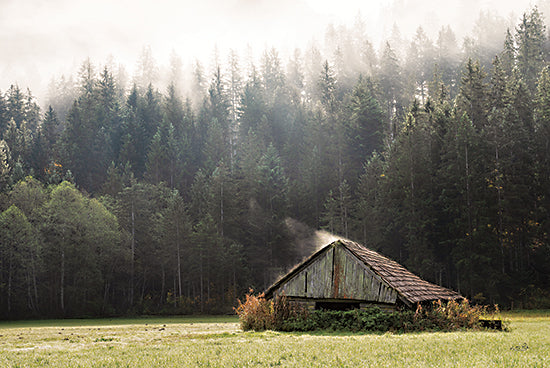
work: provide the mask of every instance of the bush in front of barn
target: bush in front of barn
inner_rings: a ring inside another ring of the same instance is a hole
[[[243,330],[263,331],[268,329],[282,331],[307,331],[324,330],[328,331],[375,332],[385,332],[389,331],[398,333],[426,331],[452,331],[470,329],[481,329],[480,319],[486,307],[469,305],[468,300],[443,302],[438,301],[426,306],[418,305],[416,311],[408,310],[388,312],[375,307],[345,311],[323,310],[309,310],[291,302],[284,296],[277,297],[273,300],[266,300],[263,294],[256,296],[248,294],[244,303],[239,302],[239,306],[235,309],[238,315]]]
[[[244,303],[238,300],[238,306],[234,309],[239,318],[241,328],[245,331],[253,330],[256,331],[270,330],[287,331],[294,331],[299,330],[294,327],[295,323],[302,323],[307,320],[309,316],[307,310],[298,306],[290,304],[285,296],[278,296],[273,300],[267,300],[264,294],[254,295],[251,289],[248,295],[247,293]]]
[[[270,300],[266,300],[265,295],[262,293],[257,296],[253,295],[253,291],[252,290],[246,295],[246,299],[244,303],[238,300],[238,306],[234,309],[239,318],[241,328],[245,331],[252,330],[257,331],[261,331],[274,328],[274,318],[273,316],[274,312],[273,302]]]
[[[451,301],[444,303],[437,301],[425,307],[418,305],[416,311],[406,310],[389,312],[375,306],[363,309],[357,309],[346,311],[314,310],[301,319],[288,320],[288,324],[296,330],[301,331],[321,330],[340,331],[396,332],[400,333],[407,332],[432,331],[452,331],[470,329],[480,329],[480,318],[485,311],[484,307],[470,305],[467,299],[459,302]],[[286,328],[287,332],[292,328]]]

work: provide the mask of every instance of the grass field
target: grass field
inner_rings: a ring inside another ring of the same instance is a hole
[[[535,313],[509,313],[505,316],[510,322],[511,332],[469,332],[394,334],[282,333],[269,331],[260,333],[242,332],[235,317],[183,317],[161,318],[0,322],[0,367],[406,367],[550,367],[550,311],[539,311]]]

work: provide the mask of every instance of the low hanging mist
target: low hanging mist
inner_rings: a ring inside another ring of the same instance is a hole
[[[403,0],[371,2],[349,0],[337,2],[305,0],[291,1],[209,0],[200,2],[164,0],[160,2],[138,1],[110,1],[102,0],[93,2],[56,0],[46,2],[6,0],[0,6],[0,91],[5,91],[15,82],[24,90],[28,87],[45,104],[43,97],[48,93],[48,86],[63,76],[67,79],[75,76],[83,61],[87,59],[98,65],[108,65],[114,72],[119,70],[130,87],[133,79],[139,75],[145,48],[150,50],[157,72],[156,82],[168,83],[170,73],[179,67],[191,73],[192,65],[198,60],[207,67],[212,67],[216,62],[225,61],[230,49],[238,54],[245,65],[251,58],[256,59],[267,49],[275,47],[286,60],[298,48],[304,50],[313,45],[319,47],[330,37],[330,29],[351,28],[354,23],[361,23],[358,31],[378,49],[390,38],[394,38],[393,48],[400,49],[399,43],[411,39],[419,26],[435,41],[442,27],[450,26],[456,34],[458,46],[477,24],[485,22],[479,15],[482,11],[498,20],[487,37],[493,34],[500,38],[507,25],[513,27],[518,18],[530,5],[530,1],[458,1],[446,2],[444,7],[437,1],[423,2],[421,6],[416,2]],[[545,0],[538,5],[544,14],[548,14],[548,4]],[[331,51],[323,56],[332,59]]]

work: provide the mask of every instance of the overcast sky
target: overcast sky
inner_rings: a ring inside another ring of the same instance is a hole
[[[385,31],[396,23],[405,35],[421,25],[428,30],[450,24],[457,33],[470,31],[480,9],[492,9],[505,18],[513,13],[517,16],[530,8],[532,2],[525,0],[476,0],[454,0],[446,2],[439,0],[335,0],[91,0],[0,0],[0,91],[5,92],[10,84],[17,83],[23,88],[29,87],[38,96],[52,77],[73,73],[88,56],[96,63],[103,64],[111,56],[118,62],[124,64],[131,73],[144,46],[150,46],[158,63],[166,63],[173,50],[186,62],[207,58],[216,46],[222,51],[231,48],[241,52],[249,45],[256,50],[271,47],[291,49],[304,46],[312,39],[323,40],[327,24],[351,24],[359,12],[366,22],[369,37],[376,46]]]

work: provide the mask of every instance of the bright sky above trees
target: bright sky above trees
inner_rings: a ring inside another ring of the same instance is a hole
[[[343,0],[338,1],[322,0],[210,0],[196,1],[156,0],[97,0],[92,2],[81,0],[31,0],[25,1],[1,0],[0,8],[0,90],[5,91],[11,83],[17,82],[23,88],[29,87],[39,96],[51,78],[67,72],[68,68],[76,69],[87,56],[99,63],[105,63],[112,56],[116,63],[122,63],[131,72],[144,46],[149,44],[159,63],[167,63],[173,50],[189,63],[198,58],[207,61],[216,46],[222,53],[231,48],[244,53],[249,46],[257,53],[273,46],[282,51],[304,46],[313,39],[322,40],[327,24],[351,24],[359,12],[364,20],[368,37],[378,48],[383,33],[388,34],[395,23],[403,34],[412,33],[420,23],[427,30],[438,30],[442,25],[451,24],[456,32],[468,32],[481,9],[493,9],[505,18],[513,11],[517,15],[533,4],[527,0],[446,1],[443,8],[440,1],[431,0],[420,3],[412,0],[375,1]]]

